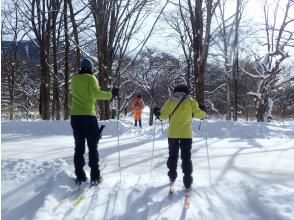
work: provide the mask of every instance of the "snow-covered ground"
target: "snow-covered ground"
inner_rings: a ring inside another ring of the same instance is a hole
[[[193,175],[194,181],[190,209],[183,208],[184,194],[180,161],[178,168],[178,178],[175,185],[176,191],[175,195],[168,196],[168,181],[166,163],[168,155],[166,134],[167,122],[163,122],[163,130],[160,121],[156,122],[155,130],[147,125],[148,108],[145,109],[143,123],[143,129],[140,134],[133,127],[133,119],[129,117],[121,118],[118,124],[116,120],[104,121],[99,124],[106,124],[103,137],[99,144],[100,159],[104,181],[96,188],[90,188],[88,183],[77,189],[73,177],[73,158],[74,142],[69,121],[28,121],[2,122],[1,126],[2,132],[1,136],[2,140],[1,152],[2,172],[1,193],[2,205],[1,216],[3,220],[14,220],[81,219],[142,220],[146,219],[237,220],[294,220],[294,121],[279,123],[234,122],[228,121],[208,120],[199,127],[200,121],[196,120],[193,123],[194,136],[192,154],[194,169]],[[207,138],[211,170],[211,185],[210,180],[205,134]],[[121,179],[119,165],[118,142],[120,151]],[[89,167],[85,168],[89,177]],[[152,158],[153,145],[154,149]]]

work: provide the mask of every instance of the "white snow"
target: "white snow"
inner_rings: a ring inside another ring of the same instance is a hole
[[[168,197],[168,181],[166,163],[168,155],[166,132],[168,122],[163,122],[163,134],[160,121],[156,122],[155,130],[154,159],[152,155],[154,127],[148,126],[148,107],[143,115],[143,129],[140,134],[133,128],[133,119],[129,117],[121,118],[118,124],[116,120],[99,122],[106,125],[103,138],[99,144],[100,159],[104,181],[96,188],[89,188],[89,184],[82,185],[80,189],[76,188],[74,181],[73,157],[74,143],[69,121],[7,121],[1,123],[2,135],[2,162],[1,166],[2,172],[2,211],[1,216],[3,220],[14,220],[85,219],[92,220],[106,219],[117,220],[170,219],[241,220],[294,220],[294,120],[282,124],[278,122],[264,123],[209,120],[202,122],[199,130],[200,121],[194,119],[193,124],[194,135],[192,153],[192,157],[194,168],[193,176],[194,180],[190,209],[183,209],[184,195],[180,159],[178,166],[178,178],[175,185],[176,193],[173,197]],[[212,185],[209,184],[209,173],[206,150],[205,131],[207,131],[207,140],[211,167]],[[118,164],[118,149],[117,124],[119,128],[119,136],[122,178],[120,183],[120,176]],[[85,165],[85,169],[89,177],[89,168]],[[82,195],[83,199],[78,200]]]

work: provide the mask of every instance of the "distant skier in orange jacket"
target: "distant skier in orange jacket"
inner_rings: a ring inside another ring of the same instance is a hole
[[[135,123],[135,127],[137,127],[137,123],[139,120],[139,127],[142,128],[142,124],[141,117],[143,108],[144,110],[145,105],[141,95],[139,94],[138,93],[137,98],[135,98],[132,102],[132,108],[134,115]]]

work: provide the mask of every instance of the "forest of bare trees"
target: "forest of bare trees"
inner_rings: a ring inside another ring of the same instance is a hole
[[[269,121],[273,118],[294,117],[294,0],[261,0],[259,13],[264,19],[255,21],[245,16],[249,0],[165,0],[85,0],[81,1],[57,0],[11,0],[2,2],[1,15],[1,106],[2,118],[13,120],[19,118],[39,117],[44,120],[68,120],[70,110],[70,77],[78,72],[81,59],[85,57],[89,58],[94,62],[96,75],[102,89],[108,89],[114,86],[120,88],[120,98],[110,101],[99,101],[97,115],[101,121],[111,118],[114,109],[121,114],[127,113],[131,101],[138,93],[142,94],[146,103],[151,109],[155,106],[161,106],[171,93],[171,85],[174,78],[180,76],[186,79],[192,95],[201,104],[205,104],[208,108],[209,114],[222,118],[237,120],[238,117],[253,118],[259,122]],[[156,42],[154,35],[158,36],[159,31],[164,38],[177,42],[179,53],[167,53],[158,45],[151,47],[148,43],[151,39]],[[150,126],[154,120],[150,110]],[[163,25],[166,29],[160,29]]]

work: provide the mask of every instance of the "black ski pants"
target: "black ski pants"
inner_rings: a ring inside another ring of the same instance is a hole
[[[138,120],[139,122],[139,127],[142,128],[142,121],[140,120]],[[136,119],[135,122],[135,127],[137,127],[137,121]]]
[[[191,155],[192,139],[170,138],[168,138],[169,152],[169,157],[167,162],[167,166],[169,170],[168,175],[171,181],[173,182],[176,180],[177,176],[177,165],[179,154],[179,149],[181,149],[182,169],[184,175],[183,177],[183,181],[184,185],[186,188],[190,188],[193,181],[192,173],[193,171],[193,167],[191,157]]]
[[[82,116],[71,116],[71,125],[73,130],[73,134],[75,142],[74,163],[76,173],[77,172],[82,171],[85,164],[84,154],[85,152],[85,142],[86,140],[89,152],[88,154],[89,158],[89,167],[93,170],[99,170],[99,156],[97,148],[98,143],[99,139],[99,129],[97,119],[95,116],[86,116],[80,115]]]

